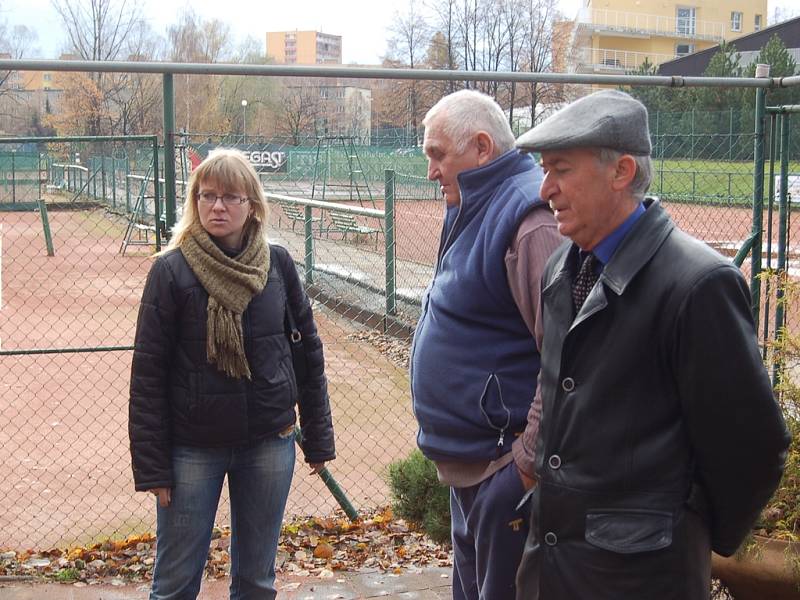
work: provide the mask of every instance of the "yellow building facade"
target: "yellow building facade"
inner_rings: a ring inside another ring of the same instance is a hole
[[[767,0],[691,0],[683,2],[656,0],[586,0],[566,37],[561,38],[560,47],[553,47],[556,55],[567,52],[568,57],[557,60],[569,71],[584,73],[619,73],[637,69],[646,59],[654,65],[752,33],[766,27]]]
[[[275,60],[279,64],[303,64],[307,65],[322,64],[342,64],[342,37],[315,31],[284,31],[282,32],[267,32],[266,37],[267,55]]]

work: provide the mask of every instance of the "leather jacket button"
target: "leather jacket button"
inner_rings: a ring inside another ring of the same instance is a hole
[[[551,469],[556,470],[560,468],[562,464],[562,461],[559,455],[555,454],[549,457],[548,463]]]
[[[571,392],[575,388],[575,384],[574,380],[570,377],[566,377],[562,382],[562,389],[567,392]]]
[[[547,532],[544,537],[544,540],[546,544],[550,546],[554,546],[557,544],[558,540],[556,534],[552,532]]]

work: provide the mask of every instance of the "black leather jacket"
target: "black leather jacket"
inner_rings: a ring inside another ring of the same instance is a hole
[[[654,202],[625,237],[574,321],[570,289],[577,262],[575,245],[565,244],[552,255],[542,279],[543,329],[541,377],[542,419],[536,450],[536,470],[539,482],[533,497],[531,532],[518,578],[518,598],[528,600],[696,600],[708,598],[710,549],[727,556],[735,551],[779,482],[789,438],[758,349],[747,284],[734,264],[676,228],[660,204]]]
[[[134,479],[137,490],[172,486],[171,447],[175,445],[206,447],[228,447],[252,444],[286,430],[295,422],[295,403],[299,406],[306,462],[323,462],[335,458],[332,423],[325,375],[322,344],[317,333],[310,305],[288,252],[280,246],[270,246],[271,264],[265,289],[251,300],[242,317],[245,351],[252,374],[252,380],[230,378],[206,360],[207,306],[208,296],[179,250],[170,251],[157,258],[148,275],[138,316],[130,386],[129,429]],[[302,334],[308,365],[306,382],[301,391],[297,389],[284,322],[287,302],[291,305],[296,324]]]

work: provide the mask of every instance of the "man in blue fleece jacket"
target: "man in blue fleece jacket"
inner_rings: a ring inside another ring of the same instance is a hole
[[[451,519],[454,554],[453,597],[457,600],[505,600],[515,596],[515,576],[527,533],[527,519],[518,506],[531,483],[529,469],[515,467],[512,445],[524,429],[536,388],[539,358],[534,332],[539,299],[539,281],[546,259],[562,241],[548,206],[537,195],[543,174],[532,158],[514,149],[514,137],[501,108],[492,98],[476,91],[464,90],[444,97],[425,115],[424,151],[428,159],[428,178],[439,182],[446,203],[444,223],[434,277],[424,296],[411,356],[411,382],[414,412],[419,424],[418,446],[436,464],[440,480],[451,487]]]

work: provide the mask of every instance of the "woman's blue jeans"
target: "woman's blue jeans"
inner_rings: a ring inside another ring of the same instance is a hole
[[[292,478],[295,456],[293,430],[290,436],[271,438],[255,445],[230,448],[201,448],[181,446],[173,448],[173,465],[174,483],[170,507],[157,509],[157,552],[150,600],[194,600],[199,592],[224,478],[227,473],[231,511],[231,539],[230,543],[231,573],[230,596],[232,600],[270,600],[275,598],[275,561],[283,515]]]

